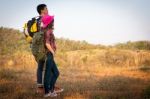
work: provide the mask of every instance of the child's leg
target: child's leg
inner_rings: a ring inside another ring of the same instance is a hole
[[[50,86],[49,88],[51,80],[52,76],[52,70],[51,72],[53,65],[52,58],[53,58],[51,53],[48,53],[47,56],[46,65],[45,69],[44,82],[45,94],[49,93],[50,89]]]
[[[53,58],[53,62],[52,60],[53,64],[52,71],[52,74],[53,72],[50,84],[50,89],[53,93],[54,90],[56,81],[59,75],[59,71],[55,62]]]

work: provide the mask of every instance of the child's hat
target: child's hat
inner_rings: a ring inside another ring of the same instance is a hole
[[[46,15],[44,16],[43,16],[41,20],[42,20],[43,26],[41,27],[45,28],[54,20],[54,16]]]

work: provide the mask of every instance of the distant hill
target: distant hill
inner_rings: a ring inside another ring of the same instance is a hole
[[[133,42],[129,41],[126,43],[120,43],[115,45],[115,47],[121,49],[125,49],[138,50],[150,50],[150,41],[137,41]]]
[[[19,30],[11,29],[13,28],[8,28],[0,27],[0,45],[1,49],[0,50],[1,54],[5,54],[13,52],[11,51],[24,50],[28,51],[30,50],[29,45],[25,40],[25,38],[23,34],[23,32],[22,34]],[[99,49],[103,49],[107,47],[99,44],[99,45],[90,44],[85,41],[76,41],[63,38],[57,38],[56,36],[56,41],[58,49],[58,51],[67,51],[78,50]]]
[[[77,66],[86,65],[96,65],[98,64],[104,66],[138,66],[149,65],[150,63],[149,59],[150,55],[149,53],[150,47],[150,42],[148,41],[144,41],[132,42],[122,43],[112,46],[99,45],[89,44],[88,42],[84,41],[76,41],[63,38],[56,38],[57,48],[57,52],[56,56],[57,62],[60,66],[74,65],[72,66],[79,65]],[[27,66],[32,64],[33,66],[35,63],[35,61],[31,52],[30,46],[25,40],[24,34],[19,31],[14,29],[6,28],[1,27],[0,30],[0,64],[6,64],[4,63],[10,64],[14,64],[21,65],[23,64]]]
[[[150,50],[150,41],[140,41],[134,42],[120,43],[113,46],[107,46],[99,44],[96,45],[92,44],[87,43],[89,42],[83,41],[79,41],[71,40],[64,38],[57,38],[56,36],[56,44],[57,42],[58,51],[68,51],[81,50],[98,49],[114,48],[123,49],[140,50]],[[9,28],[0,27],[0,51],[1,55],[3,54],[12,53],[10,52],[19,50],[21,51],[23,50],[30,51],[29,44],[25,41],[25,37],[24,37],[23,33],[22,33],[18,30],[13,29]]]

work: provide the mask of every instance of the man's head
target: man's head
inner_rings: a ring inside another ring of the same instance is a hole
[[[48,10],[46,4],[39,4],[37,7],[37,11],[39,14],[40,15],[44,15],[48,14]]]

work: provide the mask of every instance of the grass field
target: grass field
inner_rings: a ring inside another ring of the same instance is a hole
[[[59,95],[57,99],[148,99],[150,98],[149,89],[150,91],[149,85],[150,87],[150,67],[148,66],[118,66],[105,64],[105,65],[99,64],[103,62],[98,62],[97,60],[93,61],[94,60],[94,56],[90,55],[87,58],[87,64],[85,61],[85,63],[79,60],[79,59],[84,56],[79,55],[79,56],[75,53],[82,54],[83,54],[82,51],[79,52],[73,51],[65,53],[69,56],[67,57],[62,60],[58,59],[62,57],[63,56],[56,56],[55,60],[59,63],[58,65],[60,72],[60,76],[56,84],[64,88],[64,92]],[[16,65],[12,61],[8,61],[7,65],[3,66],[0,70],[0,95],[2,99],[12,98],[13,99],[27,99],[42,98],[44,97],[35,93],[36,87],[36,64],[31,54],[27,57],[24,56],[25,61],[23,61],[23,65]],[[27,58],[31,62],[27,63],[26,63]],[[64,66],[63,66],[59,65],[59,64],[64,64]],[[73,61],[74,60],[75,61],[71,62],[71,57]],[[94,53],[97,54],[99,53]]]
[[[108,47],[97,45],[91,45],[84,42],[79,44],[81,48],[74,47],[80,42],[64,41],[62,44],[60,39],[58,48],[63,49],[66,45],[68,50],[58,50],[55,57],[56,62],[60,71],[60,75],[58,80],[57,85],[62,87],[65,90],[54,99],[150,99],[150,51],[141,49],[139,50],[128,49],[124,49],[113,47]],[[0,41],[1,39],[0,45],[1,49],[0,53],[0,99],[42,99],[44,95],[36,94],[36,72],[37,64],[34,59],[30,51],[29,46],[23,39],[22,35],[17,33],[15,35],[14,30],[8,29],[0,30]],[[71,48],[69,48],[68,44],[72,44]],[[3,36],[2,33],[6,33]],[[3,39],[7,37],[7,40]],[[10,33],[8,37],[6,36]],[[10,40],[10,42],[6,41]],[[14,33],[14,35],[11,34]]]

